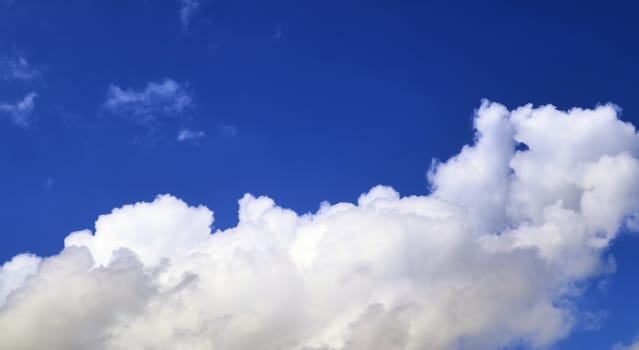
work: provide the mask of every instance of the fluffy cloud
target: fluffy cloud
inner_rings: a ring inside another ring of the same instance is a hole
[[[4,345],[12,349],[276,349],[334,350],[343,349],[496,349],[520,343],[532,348],[545,347],[568,335],[579,315],[573,303],[587,280],[610,271],[606,247],[639,210],[639,138],[633,126],[618,120],[616,108],[606,105],[590,110],[575,109],[565,112],[550,106],[535,108],[528,105],[510,112],[499,104],[485,102],[476,112],[476,141],[445,162],[435,164],[429,173],[432,195],[402,197],[391,188],[377,185],[354,203],[322,204],[317,213],[301,215],[276,205],[271,198],[246,195],[239,201],[239,224],[226,230],[211,232],[213,213],[204,206],[193,207],[170,195],[160,195],[153,201],[126,205],[98,218],[94,233],[88,230],[70,233],[60,254],[43,259],[23,254],[4,264],[0,276],[0,296],[6,296],[0,307],[0,331]]]
[[[17,125],[21,127],[26,127],[30,125],[31,119],[32,114],[35,107],[35,101],[37,94],[33,92],[26,94],[21,100],[12,103],[0,102],[0,113],[5,114],[10,117],[13,122]]]
[[[29,254],[21,254],[6,262],[0,267],[0,305],[3,305],[9,293],[18,288],[24,283],[27,277],[36,273],[39,264],[41,260],[40,258]]]
[[[191,21],[194,16],[199,9],[200,5],[199,0],[180,0],[180,5],[179,16],[182,27],[182,29],[184,32],[188,31]]]

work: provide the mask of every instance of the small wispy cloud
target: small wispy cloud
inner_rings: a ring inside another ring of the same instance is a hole
[[[625,345],[621,343],[618,343],[613,346],[612,350],[639,350],[639,340],[632,343],[628,345]]]
[[[583,318],[582,322],[583,322],[582,328],[591,331],[595,331],[599,330],[603,326],[609,315],[609,312],[603,310],[594,311],[584,312],[582,318]]]
[[[180,0],[180,7],[179,14],[180,20],[182,27],[183,32],[186,33],[190,27],[190,23],[200,7],[200,2],[197,0]]]
[[[216,41],[217,42],[211,42],[207,47],[209,51],[216,51],[222,48],[222,44],[221,43]]]
[[[239,131],[238,127],[234,125],[224,124],[220,124],[218,127],[221,134],[228,136],[236,136],[238,135]]]
[[[31,121],[31,117],[34,109],[35,109],[35,100],[37,96],[36,92],[31,92],[26,95],[20,100],[19,100],[14,103],[10,103],[4,102],[0,103],[0,113],[8,115],[15,124],[20,127],[28,127]]]
[[[55,183],[55,180],[51,177],[47,177],[45,180],[44,184],[43,182],[43,187],[47,190],[51,190]]]
[[[193,107],[193,100],[191,95],[185,85],[168,78],[160,82],[148,82],[144,88],[139,90],[131,89],[124,89],[114,85],[109,86],[103,108],[106,111],[132,121],[142,126],[149,128],[153,128],[160,119],[167,118],[174,118],[182,116],[185,112]]]
[[[0,57],[0,79],[5,81],[10,80],[19,80],[26,81],[35,79],[40,75],[40,71],[31,65],[25,57],[21,55],[5,55]]]
[[[193,130],[186,128],[182,128],[184,129],[180,129],[177,135],[177,141],[182,142],[195,142],[200,139],[204,137],[205,137],[205,133],[203,131],[199,130]]]
[[[277,26],[270,39],[277,40],[281,39],[283,35],[283,31],[281,26]]]

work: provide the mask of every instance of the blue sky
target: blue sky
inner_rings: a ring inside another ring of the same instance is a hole
[[[472,116],[484,97],[513,109],[531,102],[536,106],[550,103],[563,110],[575,106],[590,108],[610,102],[622,108],[620,118],[639,126],[639,103],[637,99],[639,7],[630,1],[531,2],[323,1],[70,1],[60,2],[15,0],[0,2],[0,153],[3,166],[0,175],[0,220],[4,225],[0,243],[0,262],[26,251],[42,256],[58,254],[68,233],[93,226],[96,217],[124,204],[152,200],[157,194],[170,193],[193,205],[202,204],[215,211],[215,228],[233,227],[238,222],[236,201],[248,192],[274,198],[279,205],[303,213],[317,210],[320,202],[353,201],[378,183],[391,186],[404,196],[429,194],[426,174],[433,159],[447,160],[473,139]],[[594,330],[578,322],[570,336],[552,346],[557,349],[608,349],[618,342],[629,343],[639,332],[637,285],[639,240],[631,234],[620,235],[609,248],[616,261],[617,271],[606,279],[605,288],[590,285],[575,306],[606,317]]]

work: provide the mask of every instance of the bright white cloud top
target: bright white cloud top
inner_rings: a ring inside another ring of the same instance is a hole
[[[193,207],[170,195],[159,196],[152,202],[126,205],[98,218],[94,233],[87,230],[70,234],[60,255],[44,258],[22,254],[5,263],[0,271],[0,333],[3,345],[11,349],[315,349],[494,349],[521,342],[533,348],[552,344],[569,333],[580,314],[572,302],[580,294],[583,281],[612,271],[606,249],[621,229],[637,227],[639,208],[639,138],[633,126],[619,120],[614,106],[560,111],[551,106],[535,108],[526,106],[510,111],[498,104],[485,102],[476,113],[476,141],[446,162],[434,165],[429,174],[433,190],[432,195],[402,197],[390,187],[377,186],[361,196],[356,203],[322,204],[317,213],[301,215],[277,206],[271,198],[245,195],[240,201],[238,226],[212,233],[213,213],[204,206]]]

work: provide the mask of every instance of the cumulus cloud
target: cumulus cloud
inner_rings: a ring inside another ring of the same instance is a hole
[[[7,115],[16,125],[22,127],[26,127],[30,124],[33,111],[35,108],[35,101],[37,94],[33,92],[26,94],[21,100],[19,100],[14,103],[0,102],[0,113]]]
[[[33,67],[23,55],[6,55],[4,56],[0,56],[0,79],[3,80],[24,80],[22,81],[32,80],[38,77],[40,73],[39,70]]]
[[[193,130],[186,128],[180,129],[177,135],[177,141],[183,142],[187,141],[194,142],[204,137],[205,135],[204,131],[198,130]]]
[[[24,283],[27,277],[36,273],[39,264],[41,260],[39,257],[28,254],[22,254],[14,257],[9,261],[4,263],[0,268],[0,305],[4,304],[9,293],[18,288]]]
[[[200,2],[197,0],[180,0],[180,5],[179,16],[182,27],[183,32],[187,32],[189,28],[191,22],[193,18],[199,9],[200,7]]]
[[[519,344],[534,348],[549,346],[569,333],[580,316],[574,302],[587,281],[610,270],[606,249],[621,227],[639,211],[639,138],[633,126],[619,120],[614,106],[560,111],[551,106],[535,108],[529,105],[510,111],[498,104],[485,102],[475,113],[476,140],[447,161],[435,164],[429,173],[433,193],[426,196],[401,196],[390,187],[376,186],[352,203],[322,204],[316,213],[302,215],[276,205],[271,198],[246,194],[239,202],[238,226],[212,232],[213,212],[203,206],[191,206],[171,195],[159,195],[155,200],[124,206],[98,218],[94,229],[70,233],[60,254],[44,258],[22,255],[3,265],[0,276],[0,326],[4,345],[12,349],[295,349],[316,350],[363,349],[496,349]]]

